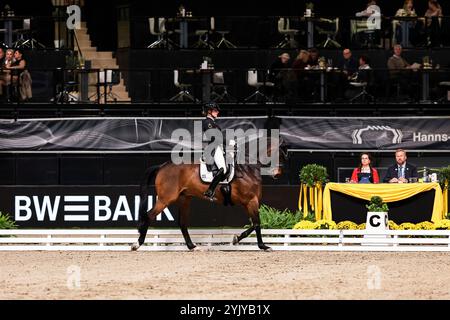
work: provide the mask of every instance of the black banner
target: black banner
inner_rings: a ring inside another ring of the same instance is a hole
[[[68,186],[10,187],[2,186],[0,190],[0,212],[10,214],[20,228],[113,228],[136,227],[140,200],[138,186]],[[212,227],[243,227],[249,223],[248,217],[243,207],[239,206],[227,207],[198,199],[193,199],[191,206],[190,226],[207,228]],[[281,210],[288,208],[292,210],[296,209],[298,197],[298,186],[264,186],[263,191],[263,203],[270,205]],[[166,208],[152,225],[153,227],[178,228],[178,210],[174,204]],[[155,201],[154,189],[152,188],[149,197],[149,207],[151,208]]]
[[[120,152],[141,151],[171,151],[175,145],[182,145],[186,149],[201,149],[201,118],[167,118],[163,119],[149,118],[95,118],[89,119],[21,120],[17,121],[0,120],[0,151],[110,151]],[[398,148],[414,150],[450,150],[450,118],[423,117],[419,118],[326,118],[280,117],[280,131],[289,148],[301,150],[392,150]],[[251,129],[267,129],[267,116],[258,118],[230,118],[218,120],[222,129],[239,129],[245,132]],[[178,139],[173,135],[176,130],[184,132],[191,137],[193,143]]]
[[[0,120],[0,150],[7,151],[118,151],[171,151],[175,145],[182,143],[185,148],[201,148],[202,134],[202,127],[201,122],[204,118],[157,118],[119,118],[115,119],[109,118],[93,118],[89,119],[59,119],[37,120],[22,120],[16,121]],[[250,129],[264,129],[267,121],[267,116],[257,118],[225,118],[217,121],[223,129],[240,129],[246,131]],[[185,132],[191,136],[192,140],[180,142],[180,140],[173,137],[173,133],[177,130],[181,133]]]
[[[400,148],[415,150],[450,150],[450,118],[428,118],[424,117],[416,118],[412,117],[408,118],[306,118],[295,117],[291,118],[283,118],[281,124],[281,135],[292,149],[321,150],[359,150],[363,149],[382,150],[393,150]]]

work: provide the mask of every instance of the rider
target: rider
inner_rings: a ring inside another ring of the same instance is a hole
[[[215,189],[220,182],[225,179],[227,170],[225,161],[223,147],[221,143],[220,145],[216,147],[212,154],[214,158],[214,162],[218,169],[218,170],[215,174],[213,179],[208,189],[204,194],[208,198],[212,201],[214,200]],[[222,130],[215,121],[218,116],[220,111],[220,107],[215,103],[207,103],[204,109],[204,113],[206,116],[202,123],[203,131],[204,132],[211,129],[216,129],[220,131]]]

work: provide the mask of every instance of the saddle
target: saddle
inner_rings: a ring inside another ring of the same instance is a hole
[[[200,178],[202,182],[207,183],[211,183],[215,175],[219,170],[217,166],[214,164],[210,165],[205,162],[203,158],[201,158],[200,161]],[[235,172],[235,168],[234,163],[232,164],[227,164],[227,172],[226,176],[224,180],[220,182],[220,185],[227,184],[228,184],[233,180]]]
[[[233,204],[231,200],[231,183],[235,176],[235,152],[232,155],[232,163],[227,163],[227,172],[224,180],[219,183],[220,189],[224,197],[224,206],[230,205],[232,206]],[[216,164],[209,165],[205,161],[202,156],[200,159],[200,180],[204,183],[211,183],[214,177],[219,170]]]
[[[219,170],[216,164],[206,164],[203,155],[200,159],[200,178],[202,182],[207,183],[211,183],[215,175]],[[226,176],[224,180],[220,182],[220,185],[229,184],[233,180],[235,173],[235,169],[236,153],[237,151],[235,147],[234,151],[229,153],[230,157],[230,161],[226,164],[227,168],[227,172]],[[230,145],[235,145],[235,141],[231,142],[230,141]],[[227,160],[227,157],[224,158]]]

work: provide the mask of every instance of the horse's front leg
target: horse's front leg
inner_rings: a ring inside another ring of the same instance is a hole
[[[187,228],[189,223],[190,203],[191,203],[192,197],[184,196],[183,195],[178,199],[177,204],[179,208],[179,225],[187,246],[189,250],[192,250],[196,248],[196,245],[194,245],[191,239]]]
[[[247,213],[252,223],[252,225],[249,229],[245,231],[239,236],[235,236],[233,240],[233,244],[237,244],[243,239],[247,237],[254,231],[256,232],[258,245],[259,249],[267,251],[272,249],[265,245],[262,239],[261,229],[260,225],[259,208],[259,201],[257,197],[254,197],[246,206]]]

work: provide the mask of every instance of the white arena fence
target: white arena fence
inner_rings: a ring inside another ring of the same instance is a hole
[[[262,230],[264,242],[275,251],[393,251],[397,252],[416,251],[450,251],[450,231],[446,230],[420,231],[411,230],[407,231],[392,230],[381,233],[372,233],[362,230]],[[88,230],[65,230],[0,230],[0,251],[129,251],[131,244],[136,242],[138,235],[137,230]],[[211,229],[205,230],[191,229],[190,234],[193,241],[200,249],[222,251],[258,251],[255,234],[236,245],[232,245],[233,236],[242,233],[242,229]],[[148,233],[145,244],[138,250],[143,251],[188,251],[181,233],[179,229],[168,230],[158,229],[150,229]]]

